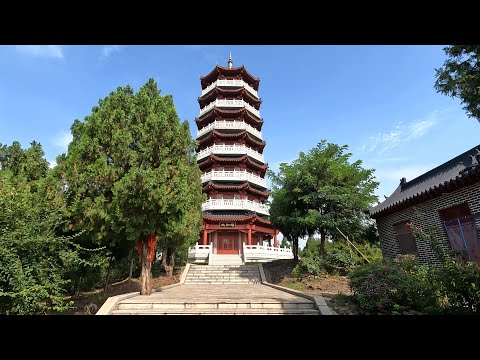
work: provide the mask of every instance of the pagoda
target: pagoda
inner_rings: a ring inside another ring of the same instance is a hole
[[[241,255],[245,245],[265,245],[277,247],[277,231],[269,220],[269,210],[265,203],[269,195],[266,185],[265,175],[268,167],[265,161],[263,153],[266,144],[263,138],[261,130],[264,122],[259,111],[262,101],[258,95],[258,91],[260,79],[253,76],[243,66],[234,68],[230,54],[227,67],[218,65],[207,75],[200,78],[202,91],[198,101],[200,108],[200,114],[195,120],[198,130],[197,162],[202,172],[202,191],[208,195],[208,200],[202,204],[203,224],[199,244],[210,245],[212,254],[236,254]]]

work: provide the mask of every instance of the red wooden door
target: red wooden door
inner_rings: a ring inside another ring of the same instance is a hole
[[[218,242],[218,246],[217,253],[220,254],[238,254],[238,245],[233,238],[223,237],[225,238],[219,238]]]

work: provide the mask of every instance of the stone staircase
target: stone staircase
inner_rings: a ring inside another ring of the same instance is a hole
[[[109,313],[113,315],[320,315],[320,311],[313,300],[261,284],[260,268],[256,265],[199,265],[191,264],[183,284],[158,289],[149,296],[136,295],[125,298],[117,302]]]
[[[219,285],[224,284],[257,284],[261,283],[260,273],[257,265],[193,265],[192,263],[185,280],[185,284],[215,284]]]
[[[224,254],[220,255],[216,254],[209,254],[209,265],[241,265],[243,264],[243,260],[241,256],[242,255],[234,254]]]

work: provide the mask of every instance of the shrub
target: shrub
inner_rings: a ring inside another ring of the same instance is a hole
[[[382,252],[379,246],[379,244],[367,243],[363,243],[365,244],[355,244],[355,245],[369,261],[378,261],[382,260],[383,257]],[[356,264],[361,264],[365,263],[363,258],[358,252],[354,251],[354,255]]]
[[[306,245],[302,251],[302,256],[299,263],[292,273],[293,276],[300,277],[305,274],[318,275],[328,273],[333,274],[344,275],[348,274],[355,265],[363,264],[365,260],[360,254],[346,243],[342,241],[337,241],[331,243],[327,242],[325,248],[325,253],[321,258],[318,253],[319,239],[309,238]],[[382,256],[380,248],[376,244],[368,244],[356,245],[363,254],[370,260],[380,260]]]
[[[391,310],[403,310],[410,309],[421,310],[428,307],[435,307],[438,293],[437,284],[434,280],[434,274],[429,267],[418,265],[412,257],[406,256],[402,256],[393,261],[387,259],[362,265],[355,268],[350,274],[350,286],[355,299],[359,304],[362,309],[370,311]]]
[[[292,273],[293,276],[299,278],[303,276],[301,275],[307,274],[316,275],[320,275],[324,273],[323,266],[319,256],[312,253],[312,255],[307,257],[303,257],[293,270]]]
[[[449,312],[458,313],[480,313],[480,265],[470,262],[465,264],[457,263],[451,260],[445,260],[442,266],[437,269],[437,273],[438,281],[441,285],[441,294],[446,300],[446,307]]]
[[[337,242],[329,244],[326,248],[326,252],[320,259],[321,267],[327,272],[332,274],[336,274],[343,275],[347,274],[350,270],[355,264],[355,258],[352,251],[348,247],[344,242]]]

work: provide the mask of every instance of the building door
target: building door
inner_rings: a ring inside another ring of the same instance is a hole
[[[218,242],[218,246],[217,253],[220,254],[238,254],[238,241],[235,241],[233,237],[219,237]]]

